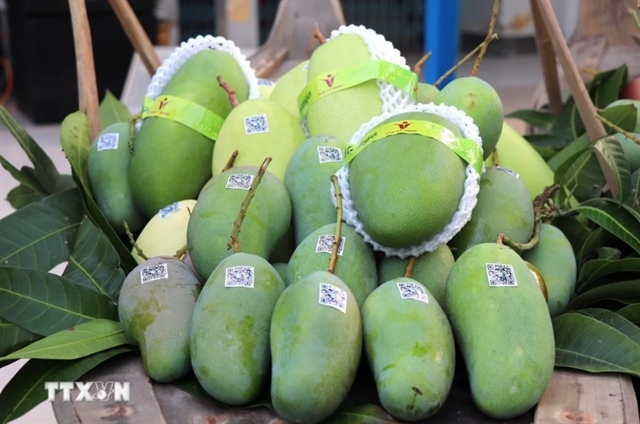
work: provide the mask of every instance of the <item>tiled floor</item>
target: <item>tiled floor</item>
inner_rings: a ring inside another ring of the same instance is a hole
[[[527,55],[528,56],[498,57],[488,56],[484,61],[477,76],[484,79],[496,88],[502,99],[506,113],[519,109],[533,107],[533,95],[541,80],[540,65],[537,56]],[[10,102],[7,106],[9,110],[51,157],[61,173],[70,173],[70,168],[59,144],[59,125],[35,125]],[[18,168],[30,164],[26,156],[4,126],[0,126],[0,154]],[[45,402],[12,423],[15,424],[45,424],[56,423],[50,404]],[[15,186],[15,182],[5,169],[0,169],[0,219],[13,211],[6,200],[7,193]],[[23,362],[19,362],[0,369],[0,391],[17,371]],[[139,73],[131,93],[140,93],[140,87],[145,88],[149,78],[143,73]],[[458,71],[458,75],[468,75],[472,64],[468,63]],[[510,120],[519,131],[524,132],[524,126],[519,122]],[[135,98],[129,98],[126,104],[137,105]],[[407,56],[408,62],[413,65],[416,58]]]

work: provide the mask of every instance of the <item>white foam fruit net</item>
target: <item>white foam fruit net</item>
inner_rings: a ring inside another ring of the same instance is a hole
[[[471,214],[477,202],[480,175],[469,163],[465,169],[466,176],[463,194],[459,202],[458,208],[447,225],[431,239],[420,244],[405,248],[393,248],[379,244],[366,232],[351,199],[349,180],[349,165],[347,164],[336,172],[342,195],[343,220],[348,224],[354,227],[373,248],[374,250],[383,252],[388,256],[397,256],[401,258],[412,256],[418,256],[426,252],[431,252],[441,245],[450,241],[471,218]],[[464,137],[474,141],[482,148],[482,141],[480,137],[478,128],[467,114],[453,106],[429,104],[409,105],[391,112],[384,113],[361,125],[351,138],[349,144],[358,144],[367,133],[384,121],[397,115],[409,112],[425,112],[437,115],[447,119],[461,130]],[[335,206],[335,194],[333,186],[331,185],[332,198]],[[426,209],[432,205],[424,205]]]

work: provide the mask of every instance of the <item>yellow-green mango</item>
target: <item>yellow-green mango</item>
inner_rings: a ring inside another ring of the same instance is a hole
[[[548,308],[552,318],[564,312],[573,296],[577,278],[577,261],[571,243],[560,229],[550,224],[542,223],[540,229],[538,242],[535,247],[522,253],[522,258],[537,267],[545,280],[548,296]]]
[[[287,422],[315,424],[329,417],[345,399],[354,381],[359,366],[362,350],[362,327],[360,311],[353,295],[347,285],[334,275],[326,271],[318,271],[308,275],[284,290],[277,302],[272,315],[270,341],[272,359],[271,396],[272,404],[277,414]]]
[[[135,203],[145,216],[150,218],[156,214],[158,210],[176,201],[196,198],[204,185],[211,177],[211,165],[214,145],[215,141],[187,126],[170,119],[158,117],[148,117],[143,120],[140,130],[134,137],[134,155],[131,160],[129,180]],[[160,96],[175,96],[197,104],[213,112],[222,118],[226,118],[232,108],[227,92],[218,84],[217,77],[221,76],[236,92],[237,99],[241,102],[249,97],[249,84],[239,64],[229,53],[217,50],[204,50],[193,55],[178,69],[162,91]]]
[[[202,287],[197,276],[189,267],[177,258],[169,257],[155,257],[141,263],[126,276],[119,295],[118,304],[119,320],[128,339],[139,347],[145,372],[152,379],[161,383],[172,382],[191,373],[191,365],[189,349],[189,327],[193,310]]]
[[[207,280],[195,305],[190,326],[190,351],[192,368],[201,386],[213,398],[230,405],[245,405],[253,401],[265,391],[270,382],[271,358],[269,336],[272,313],[277,300],[285,288],[283,280],[271,264],[259,256],[238,252],[224,259]]]
[[[298,121],[302,120],[298,106],[297,97],[305,86],[307,81],[308,59],[300,62],[286,72],[276,80],[275,85],[269,97],[269,99],[279,104],[289,111]]]
[[[545,391],[553,373],[555,357],[555,344],[552,324],[546,302],[534,276],[524,261],[517,253],[506,246],[495,243],[483,243],[471,247],[457,259],[448,277],[446,296],[447,313],[463,360],[468,372],[470,388],[474,403],[483,413],[495,419],[506,420],[523,414],[537,403]]]
[[[126,234],[124,222],[126,222],[131,232],[136,233],[145,225],[146,219],[136,207],[129,184],[128,174],[131,157],[130,143],[131,139],[131,124],[126,122],[119,122],[110,125],[101,131],[91,145],[87,160],[87,170],[89,182],[99,208],[111,226],[121,235]]]
[[[428,103],[432,102],[435,97],[440,91],[438,88],[431,84],[426,83],[422,82],[417,83],[417,88],[416,101],[419,103]]]
[[[414,421],[423,420],[435,414],[445,402],[453,381],[455,366],[455,343],[451,327],[443,309],[427,288],[414,279],[401,277],[387,281],[374,290],[367,298],[362,307],[363,336],[365,351],[375,379],[378,394],[382,407],[394,417],[404,421]]]
[[[267,79],[261,78],[260,77],[257,81],[261,99],[269,99],[269,98],[275,87],[275,82]]]

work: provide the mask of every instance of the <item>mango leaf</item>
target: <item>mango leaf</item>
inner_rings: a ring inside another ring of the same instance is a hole
[[[604,308],[589,308],[583,309],[577,312],[590,316],[599,320],[615,328],[619,331],[624,334],[640,346],[640,328],[635,325],[631,322],[617,313]]]
[[[572,194],[576,198],[581,201],[600,197],[605,180],[603,172],[592,148],[579,155],[573,156],[564,164],[556,170],[554,178],[556,182],[563,184]],[[576,159],[573,163],[569,161]]]
[[[631,212],[635,214],[638,220],[640,221],[640,203],[640,171],[635,171],[631,176],[631,189],[627,196],[624,206],[626,206]]]
[[[554,120],[550,130],[552,134],[568,141],[577,139],[580,135],[584,133],[585,129],[574,101],[573,97],[569,97],[565,102],[561,114]]]
[[[41,337],[5,320],[0,319],[0,356],[4,356],[24,347],[41,338]],[[0,367],[6,365],[6,362],[0,362]]]
[[[31,204],[14,212],[0,220],[0,265],[5,266],[12,266],[37,269],[47,271],[68,259],[71,247],[75,240],[77,230],[82,217],[82,203],[78,192],[75,188],[53,194],[36,203]]]
[[[565,183],[564,181],[571,168],[575,166],[576,163],[580,163],[584,162],[585,158],[592,154],[592,147],[590,144],[580,149],[571,155],[561,164],[554,171],[554,183]],[[571,174],[568,176],[571,177]]]
[[[87,160],[89,153],[91,144],[88,119],[87,114],[81,111],[77,111],[66,116],[62,122],[60,130],[61,136],[61,146],[73,170],[77,175],[81,185],[91,194],[87,171]]]
[[[596,142],[595,147],[600,153],[613,172],[619,190],[618,197],[619,203],[622,203],[631,189],[631,177],[629,163],[627,159],[626,154],[620,143],[615,136],[611,135],[600,139]]]
[[[622,252],[618,249],[611,247],[601,246],[596,249],[597,254],[599,258],[612,260],[616,260],[621,258]]]
[[[103,232],[89,219],[85,218],[80,225],[74,247],[62,276],[83,286],[96,291],[110,298],[113,302],[117,302],[121,286],[126,276],[120,265],[120,260],[116,251]]]
[[[17,182],[25,186],[34,190],[43,195],[49,194],[47,191],[37,179],[35,172],[32,168],[24,166],[20,171],[5,158],[0,154],[0,163],[10,174]]]
[[[396,420],[383,409],[380,405],[372,404],[366,404],[348,408],[340,408],[326,420],[322,424],[377,424],[397,423],[401,422]]]
[[[625,204],[621,204],[622,208],[626,210],[630,214],[639,222],[640,222],[640,210],[630,205]],[[640,199],[636,199],[637,203]]]
[[[61,180],[60,175],[53,162],[45,152],[33,139],[26,131],[23,127],[18,124],[4,106],[0,105],[0,122],[2,122],[20,145],[33,165],[33,168],[38,181],[45,191],[43,194],[51,194],[63,187],[64,183]]]
[[[599,72],[587,83],[588,90],[594,104],[598,108],[603,108],[619,98],[625,86],[628,79],[628,67],[624,64],[617,68]]]
[[[600,198],[587,201],[574,208],[592,221],[613,234],[633,248],[636,252],[640,253],[640,222],[626,208],[618,206],[614,200],[605,198]]]
[[[600,112],[599,115],[616,126],[626,131],[635,132],[636,120],[638,112],[637,107],[633,104],[622,104],[608,107]],[[608,124],[604,124],[609,134],[618,131],[613,128],[609,128]]]
[[[14,323],[27,330],[40,335],[46,336],[89,320],[102,318],[114,320],[118,319],[117,307],[109,298],[90,289],[81,286],[63,277],[43,271],[10,267],[0,267],[0,318]]]
[[[625,334],[610,325],[591,316],[577,312],[568,312],[553,318],[556,355],[556,366],[578,369],[593,373],[610,372],[618,372],[640,377],[640,346]]]
[[[12,189],[7,195],[6,201],[7,199],[12,208],[17,209],[16,210],[28,205],[39,201],[43,199],[45,195],[38,191],[30,187],[23,184],[20,184]]]
[[[580,253],[579,258],[582,258],[586,255],[594,251],[599,247],[604,246],[613,242],[617,240],[616,237],[602,228],[597,228],[591,232],[585,241],[581,249]]]
[[[591,146],[592,144],[587,134],[584,134],[579,137],[573,140],[569,143],[553,157],[547,163],[553,171],[557,171],[558,168],[572,156],[581,151]]]
[[[562,216],[555,218],[552,222],[552,224],[557,227],[563,232],[570,242],[577,258],[580,258],[580,252],[590,234],[593,231],[587,227],[576,219],[576,217],[570,216]]]
[[[636,324],[640,324],[640,303],[634,303],[621,308],[617,311],[618,315],[619,315]]]
[[[536,134],[532,135],[526,135],[525,138],[533,147],[538,148],[548,148],[559,149],[563,148],[566,144],[564,140],[556,136],[549,134]]]
[[[133,346],[122,346],[104,351],[76,360],[67,361],[53,360],[43,360],[33,359],[28,361],[15,375],[8,383],[0,394],[0,403],[2,407],[0,411],[0,423],[4,424],[14,420],[28,412],[39,404],[47,400],[48,392],[44,388],[45,381],[76,381],[92,369],[104,362],[118,355],[135,350]]]
[[[107,90],[105,96],[100,104],[99,111],[102,130],[115,123],[122,122],[128,122],[132,121],[131,113],[126,105],[118,100],[109,90]]]
[[[102,351],[128,343],[121,324],[117,321],[102,319],[96,319],[76,325],[78,326],[65,329],[34,342],[27,346],[10,354],[0,358],[0,360],[19,359],[53,359],[68,360],[81,358]]]
[[[640,273],[640,258],[624,258],[616,260],[602,259],[596,259],[585,262],[581,268],[578,277],[578,285],[584,285],[586,286],[595,281],[602,278],[619,273]]]
[[[599,301],[608,300],[621,301],[625,298],[630,298],[634,299],[640,296],[640,279],[634,280],[620,281],[593,288],[581,294],[579,294],[572,299],[567,309],[572,310],[579,309]]]
[[[535,127],[542,129],[550,129],[555,117],[549,112],[538,110],[518,110],[505,115],[505,118],[510,118],[519,119]]]

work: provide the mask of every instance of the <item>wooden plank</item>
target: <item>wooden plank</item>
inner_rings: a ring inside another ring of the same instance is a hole
[[[631,380],[628,376],[620,374],[593,374],[574,370],[562,369],[556,369],[549,385],[538,405],[534,415],[533,424],[636,424],[640,422],[638,414],[638,406]]]

